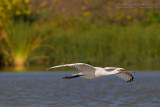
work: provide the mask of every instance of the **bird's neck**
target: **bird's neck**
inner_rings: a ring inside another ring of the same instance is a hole
[[[106,71],[102,68],[98,67],[95,68],[97,69],[95,73],[98,77],[99,76],[110,75],[116,74],[116,71],[109,71],[111,72]]]
[[[105,75],[112,75],[118,73],[116,71],[113,71],[109,72],[105,72]]]

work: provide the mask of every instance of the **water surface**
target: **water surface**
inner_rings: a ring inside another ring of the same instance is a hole
[[[90,80],[86,80],[82,78],[76,78],[67,80],[61,78],[64,76],[69,75],[74,72],[34,72],[16,73],[12,73],[0,72],[0,106],[3,107],[11,107],[9,106],[16,107],[18,106],[23,107],[65,107],[106,107],[108,106],[113,107],[118,106],[135,107],[139,106],[140,107],[144,106],[147,107],[160,107],[160,72],[139,72],[133,73],[135,80],[130,83],[125,82],[116,76],[107,76],[96,79]]]

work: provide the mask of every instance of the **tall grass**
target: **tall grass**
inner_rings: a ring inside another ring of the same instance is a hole
[[[19,65],[24,65],[28,63],[33,64],[48,64],[55,65],[67,63],[82,62],[92,64],[98,66],[123,66],[130,67],[139,66],[141,69],[147,66],[152,69],[152,67],[158,66],[160,63],[159,58],[160,60],[160,39],[159,32],[160,25],[152,24],[148,25],[136,24],[131,24],[124,26],[116,25],[107,23],[99,24],[93,24],[89,22],[82,20],[72,20],[68,20],[58,21],[54,21],[49,24],[40,25],[37,23],[30,24],[22,22],[10,26],[6,28],[7,30],[7,34],[4,39],[1,49],[4,53],[3,62],[10,64]],[[52,50],[45,48],[42,47],[48,47]]]
[[[66,29],[65,26],[57,28],[54,33],[61,34],[61,36],[55,36],[53,40],[49,40],[48,42],[54,46],[57,49],[53,51],[50,62],[54,64],[67,63],[79,62],[83,62],[93,64],[107,66],[121,66],[119,65],[132,66],[136,65],[145,66],[150,66],[159,65],[160,63],[159,58],[160,60],[160,35],[159,37],[160,32],[158,28],[160,27],[160,25],[154,25],[146,26],[138,24],[137,25],[131,24],[133,25],[121,26],[113,25],[109,24],[104,26],[95,26],[87,23],[85,24],[82,23],[77,25],[75,23],[74,27],[71,26]]]
[[[38,0],[31,2],[28,0],[24,0],[23,4],[20,0],[7,0],[7,2],[4,0],[0,4],[0,65],[8,65],[23,66],[29,64],[51,64],[53,65],[63,63],[83,62],[97,65],[106,66],[116,66],[123,65],[130,66],[137,65],[135,66],[141,65],[150,66],[159,65],[160,63],[159,58],[160,60],[160,35],[159,26],[160,20],[159,9],[134,9],[117,8],[119,1],[112,2],[111,0],[107,1],[103,0],[98,1],[94,0],[79,0],[77,1],[71,0],[69,4],[66,4],[69,2],[54,1],[38,1]],[[138,3],[140,1],[134,1]],[[49,47],[52,50],[48,50]],[[50,37],[55,36],[52,38]]]
[[[6,34],[4,37],[4,39],[2,49],[1,49],[4,56],[4,60],[6,64],[11,65],[19,66],[23,66],[28,63],[28,61],[30,57],[36,49],[43,47],[47,47],[51,48],[53,47],[47,44],[43,44],[44,41],[50,37],[51,32],[49,26],[42,25],[36,24],[35,23],[31,24],[23,22],[18,22],[20,23],[13,24],[9,26],[6,27]],[[45,58],[45,56],[42,56],[38,58]],[[36,54],[34,57],[38,57]]]

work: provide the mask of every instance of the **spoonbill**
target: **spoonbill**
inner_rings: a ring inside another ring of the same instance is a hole
[[[131,73],[130,73],[123,68],[113,67],[103,67],[105,68],[99,67],[95,67],[85,63],[75,63],[71,64],[67,64],[55,66],[48,68],[47,70],[55,68],[63,67],[67,67],[67,66],[76,68],[77,69],[81,72],[77,74],[72,74],[72,76],[66,76],[62,78],[65,79],[69,79],[73,78],[80,77],[87,79],[92,79],[97,78],[102,76],[113,75],[115,74],[116,75],[122,79],[128,82],[134,81],[133,80],[134,78]]]

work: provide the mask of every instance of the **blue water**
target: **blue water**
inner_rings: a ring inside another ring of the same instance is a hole
[[[69,75],[74,72],[37,72],[15,73],[6,73],[0,72],[0,107],[57,107],[112,107],[121,107],[119,106],[128,107],[160,107],[160,72],[137,72],[132,74],[135,78],[133,82],[129,83],[122,80],[116,76],[107,76],[91,80],[86,80],[82,78],[76,78],[67,80],[61,78],[64,76]]]

